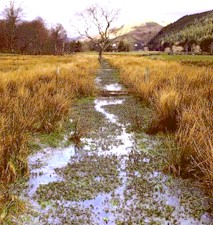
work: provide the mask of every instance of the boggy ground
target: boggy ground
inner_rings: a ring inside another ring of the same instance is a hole
[[[66,138],[70,138],[75,141],[76,145],[58,149],[46,148],[30,157],[31,176],[29,181],[21,186],[21,198],[28,202],[29,208],[27,213],[17,218],[12,218],[13,224],[52,224],[100,224],[120,225],[134,224],[212,224],[211,216],[207,212],[210,208],[207,198],[193,181],[176,178],[164,174],[162,170],[166,162],[165,148],[162,137],[153,137],[146,135],[143,131],[149,121],[150,110],[136,98],[131,96],[114,96],[112,97],[98,97],[94,99],[85,99],[77,103],[70,119],[74,129]],[[117,72],[104,62],[97,78],[97,84],[101,89],[112,90],[124,90],[118,82]]]

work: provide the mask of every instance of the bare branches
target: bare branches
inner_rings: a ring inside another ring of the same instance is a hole
[[[4,9],[3,13],[2,13],[4,18],[6,22],[6,33],[8,41],[7,45],[11,52],[15,51],[14,50],[14,45],[16,37],[17,26],[20,21],[23,14],[22,15],[22,11],[23,11],[21,7],[16,7],[14,2],[12,1],[10,1],[10,5]]]
[[[58,24],[54,27],[52,27],[51,31],[51,35],[54,42],[54,50],[55,54],[60,54],[58,53],[63,54],[64,52],[64,46],[67,36],[67,35],[66,31],[62,25],[63,24]],[[62,45],[61,46],[61,47],[58,46]]]
[[[83,24],[84,29],[81,32],[78,28],[78,33],[82,36],[83,36],[89,39],[92,43],[98,47],[99,55],[99,60],[101,60],[102,56],[102,52],[111,44],[110,35],[110,28],[113,22],[118,18],[119,10],[105,8],[98,5],[92,5],[82,12],[78,14],[79,19],[80,18],[84,25]]]
[[[21,18],[23,18],[22,8],[13,1],[8,0],[8,3],[0,14],[3,17],[0,21],[0,51],[4,52],[28,54],[62,54],[66,51],[69,52],[69,39],[67,38],[67,34],[65,30],[61,24],[58,24],[49,29],[46,25],[42,18],[37,18],[31,21],[25,21]]]
[[[16,7],[14,2],[12,1],[10,1],[10,5],[4,9],[3,13],[2,13],[4,18],[6,19],[4,20],[11,22],[16,23],[20,22],[21,18],[23,15],[23,11],[21,7]]]

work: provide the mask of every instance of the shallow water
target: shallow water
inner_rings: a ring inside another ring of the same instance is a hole
[[[104,90],[111,91],[121,91],[123,89],[122,85],[118,83],[113,83],[115,84],[109,84],[104,86]]]
[[[120,99],[108,98],[100,98],[95,100],[95,109],[99,112],[103,114],[109,121],[113,123],[117,123],[117,119],[115,115],[112,114],[107,112],[104,108],[104,106],[113,105],[118,105],[122,104],[124,100]]]
[[[72,145],[66,148],[46,148],[29,157],[30,177],[26,190],[22,190],[25,196],[24,200],[29,202],[30,211],[19,218],[19,224],[99,224],[182,224],[211,224],[212,220],[209,214],[204,211],[209,207],[201,190],[180,179],[166,175],[159,170],[159,163],[161,159],[154,152],[160,150],[161,141],[142,133],[136,138],[135,132],[130,132],[131,122],[128,118],[133,113],[123,109],[136,105],[133,97],[98,97],[93,102],[89,103],[81,119],[94,120],[94,128],[90,130],[88,137],[82,138],[83,147],[77,148]],[[105,90],[113,91],[122,90],[122,86],[116,82],[112,84],[113,77],[110,75],[114,70],[105,68],[97,80]],[[80,107],[79,112],[83,111]]]
[[[75,155],[75,150],[74,146],[69,146],[69,147],[61,149],[45,148],[44,150],[33,155],[29,158],[29,162],[31,175],[29,181],[29,187],[30,185],[29,192],[28,191],[29,196],[33,196],[40,185],[45,184],[56,181],[60,181],[62,179],[56,174],[55,169],[57,168],[61,168],[67,165],[71,157]]]

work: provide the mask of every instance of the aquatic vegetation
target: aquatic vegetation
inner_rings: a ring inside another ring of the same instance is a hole
[[[1,113],[0,118],[0,135],[1,133],[0,144],[1,148],[0,153],[0,179],[6,183],[16,180],[19,175],[24,175],[28,173],[26,158],[28,155],[28,148],[27,144],[30,135],[37,132],[44,133],[49,133],[60,127],[62,123],[67,117],[74,99],[77,98],[94,95],[95,91],[94,76],[98,67],[98,64],[94,56],[89,56],[82,55],[78,56],[66,56],[62,57],[46,56],[1,56],[0,62],[1,66],[0,77],[0,88],[1,92],[0,109]]]
[[[14,185],[10,190],[21,195],[27,204],[26,212],[19,216],[18,223],[35,225],[40,224],[138,224],[171,224],[190,222],[190,224],[211,224],[209,214],[205,213],[208,209],[209,205],[205,198],[204,193],[189,180],[176,179],[161,172],[162,167],[165,162],[165,150],[160,138],[149,136],[142,131],[147,125],[150,111],[139,99],[132,96],[122,96],[100,97],[93,99],[82,99],[73,103],[70,115],[70,122],[67,126],[73,131],[76,120],[81,121],[83,126],[86,117],[88,130],[81,139],[81,144],[77,149],[74,144],[67,147],[53,148],[48,147],[36,152],[29,157],[30,173],[30,178],[27,182]],[[111,81],[106,80],[101,84],[104,88],[112,82],[112,70],[104,70],[105,66],[110,66],[106,64],[98,76],[100,81],[107,74]],[[140,129],[135,129],[133,121],[139,111],[144,113],[143,119],[138,121]],[[15,225],[18,217],[11,215],[8,219]]]
[[[118,69],[120,73],[120,78],[123,84],[144,101],[149,104],[153,111],[149,129],[146,131],[150,134],[155,134],[158,132],[165,132],[174,133],[175,139],[175,149],[169,152],[172,156],[168,155],[169,165],[175,171],[185,176],[187,174],[193,176],[207,184],[209,191],[213,191],[213,148],[212,150],[213,142],[213,123],[212,125],[213,117],[212,103],[213,95],[213,71],[211,67],[201,67],[185,65],[177,62],[148,59],[144,57],[139,57],[128,55],[124,56],[108,55],[106,57],[114,67]],[[212,59],[209,56],[208,60]]]
[[[11,207],[7,207],[8,203],[10,206],[10,194],[6,193],[8,183],[14,182],[21,178],[29,176],[29,171],[27,159],[32,146],[38,149],[40,141],[38,137],[40,133],[41,142],[48,138],[52,145],[56,145],[56,136],[59,137],[59,133],[63,130],[63,124],[67,119],[73,104],[77,98],[81,98],[87,96],[93,96],[96,92],[94,77],[99,66],[97,59],[93,56],[78,55],[57,57],[53,56],[30,56],[8,55],[1,55],[0,60],[0,181],[1,185],[0,192],[0,216],[5,215]],[[46,136],[51,133],[51,137]]]

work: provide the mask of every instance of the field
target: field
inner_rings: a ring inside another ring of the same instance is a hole
[[[153,116],[147,131],[150,134],[155,134],[159,132],[167,133],[168,137],[168,158],[167,156],[168,166],[166,169],[175,174],[185,176],[183,177],[193,176],[202,181],[212,190],[213,180],[213,111],[213,70],[212,68],[213,56],[169,56],[163,55],[144,57],[140,57],[134,55],[128,54],[122,57],[116,55],[106,56],[111,64],[119,70],[121,81],[134,93],[150,105],[153,110]],[[185,62],[184,64],[179,60],[187,60],[191,62],[196,62],[194,66]]]
[[[166,174],[172,174],[174,178],[181,176],[185,178],[193,177],[205,186],[205,190],[212,196],[213,184],[213,79],[212,56],[184,56],[147,53],[143,56],[139,53],[112,54],[108,53],[103,57],[107,60],[100,65],[96,54],[79,54],[68,56],[25,56],[0,54],[0,203],[0,223],[9,215],[16,216],[26,211],[26,203],[21,200],[18,195],[11,194],[6,191],[12,184],[23,185],[31,179],[36,179],[29,169],[29,158],[32,154],[32,145],[41,145],[37,152],[39,157],[39,151],[43,150],[42,139],[50,146],[52,142],[56,142],[55,133],[59,133],[64,138],[63,131],[70,120],[74,121],[70,141],[80,141],[81,132],[87,132],[95,140],[101,138],[101,142],[91,142],[89,148],[92,154],[97,154],[97,160],[101,160],[98,151],[93,153],[94,143],[101,149],[105,143],[104,149],[114,144],[119,136],[120,123],[109,121],[95,111],[94,102],[89,97],[97,96],[95,102],[102,101],[108,106],[104,110],[115,111],[117,116],[130,126],[136,139],[140,136],[147,135],[148,140],[152,140],[152,135],[161,134],[157,137],[167,141],[159,149],[152,147],[156,155],[152,156],[154,165],[163,164],[163,169]],[[109,108],[109,99],[98,96],[100,85],[104,88],[114,82],[116,87],[118,81],[126,86],[124,90],[132,96],[123,96],[130,99],[124,104],[115,104],[119,96],[111,97],[112,104]],[[93,177],[95,173],[90,167],[95,163],[88,158],[88,167]],[[58,149],[57,142],[52,150],[63,154],[64,149]],[[49,190],[49,186],[39,187],[44,193],[43,198]],[[83,194],[88,188],[88,184],[82,189],[76,188],[76,194],[80,190]],[[144,161],[144,152],[140,151],[135,159],[140,155]],[[99,166],[99,170],[105,168],[105,160]],[[143,165],[137,164],[138,170],[144,170]],[[69,178],[66,187],[70,187],[74,194]],[[71,168],[73,172],[69,175],[73,178],[76,167]],[[103,128],[104,124],[109,131],[105,134]],[[163,150],[164,159],[158,159]],[[99,78],[99,87],[95,81],[95,78]],[[79,113],[75,108],[80,104]],[[145,169],[142,174],[146,176],[147,171]],[[76,174],[77,184],[79,184],[79,178]],[[124,112],[131,117],[123,116]],[[80,171],[83,165],[78,165]],[[107,189],[107,183],[102,186]],[[49,181],[48,185],[55,185]],[[105,176],[109,176],[107,170]],[[150,200],[154,200],[151,194]],[[114,134],[115,140],[111,139]],[[50,198],[47,202],[55,199]],[[54,163],[57,169],[57,162]],[[139,106],[143,102],[143,107]],[[117,171],[114,167],[115,175]],[[141,188],[141,184],[137,187]]]
[[[0,55],[0,112],[0,179],[5,183],[9,183],[16,180],[20,175],[24,176],[28,174],[28,168],[26,160],[29,151],[28,146],[28,142],[32,135],[38,133],[49,133],[60,128],[63,122],[67,117],[73,102],[77,98],[94,95],[95,91],[94,78],[98,65],[96,58],[93,56],[85,56],[80,55],[59,57],[49,56],[29,56],[7,55]]]
[[[154,56],[149,56],[150,59],[158,60],[169,61],[167,62],[175,61],[180,63],[184,65],[200,66],[213,67],[213,56],[211,55],[188,55],[180,54],[175,55],[163,53],[163,54],[158,55]]]

